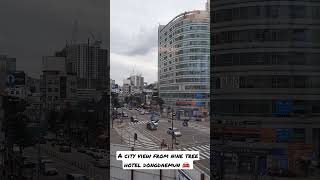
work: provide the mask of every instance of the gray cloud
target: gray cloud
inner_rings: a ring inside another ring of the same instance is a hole
[[[0,1],[0,20],[1,24],[0,35],[0,53],[8,54],[9,56],[17,58],[17,68],[25,71],[33,76],[38,76],[41,69],[41,57],[47,55],[52,55],[56,50],[60,50],[65,44],[66,40],[71,40],[71,36],[73,27],[73,21],[78,18],[79,24],[79,31],[78,35],[79,41],[86,41],[87,38],[90,32],[97,34],[101,34],[101,37],[107,46],[109,43],[109,26],[108,17],[109,8],[107,8],[106,0],[31,0],[25,1],[12,0],[8,1]]]
[[[115,32],[115,34],[112,32],[111,47],[112,52],[114,53],[133,56],[141,55],[145,55],[149,53],[154,47],[157,47],[157,36],[155,36],[155,35],[157,31],[157,27],[153,27],[148,29],[144,27],[141,27],[139,31],[137,33],[127,32],[129,33],[119,32]]]
[[[122,80],[129,76],[128,72],[132,72],[132,68],[136,65],[136,69],[144,75],[147,82],[153,82],[157,80],[157,51],[158,25],[167,23],[177,15],[186,11],[204,9],[206,0],[126,0],[111,0],[111,49],[111,78],[116,80],[118,84],[122,84]]]

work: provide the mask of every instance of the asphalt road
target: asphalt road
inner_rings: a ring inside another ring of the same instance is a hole
[[[49,159],[53,161],[53,162],[52,166],[56,168],[58,171],[58,175],[52,176],[48,176],[40,175],[40,180],[65,180],[67,172],[68,173],[74,173],[85,174],[85,172],[84,171],[67,163],[59,159],[53,157],[49,157],[45,159]],[[38,152],[36,148],[32,147],[31,147],[24,149],[24,155],[30,157],[29,159],[33,161],[33,162],[37,162],[38,155],[37,151]],[[34,179],[37,179],[37,172],[36,168],[34,173]],[[48,155],[42,152],[41,154],[40,152],[40,156],[48,156]]]
[[[171,148],[172,142],[172,136],[166,132],[170,126],[171,128],[171,120],[167,118],[162,117],[159,122],[159,126],[157,130],[150,131],[152,130],[147,129],[146,125],[149,120],[150,122],[150,114],[145,115],[141,115],[140,112],[134,109],[130,110],[124,108],[123,110],[128,114],[128,118],[122,118],[122,123],[116,120],[115,126],[121,136],[123,141],[128,143],[130,147],[133,146],[133,134],[137,133],[138,137],[138,141],[134,143],[136,147],[147,149],[159,150],[162,139],[164,139],[167,145]],[[210,127],[208,121],[204,122],[192,121],[189,122],[189,126],[183,126],[181,120],[173,120],[173,126],[181,131],[182,136],[177,139],[178,144],[174,144],[174,149],[181,150],[200,151],[200,160],[196,162],[200,168],[209,171],[210,163]],[[130,116],[136,116],[139,122],[136,123],[130,122]],[[166,148],[162,150],[166,150]]]
[[[64,153],[59,151],[60,146],[56,145],[57,146],[53,147],[48,143],[47,144],[41,145],[41,151],[46,153],[45,154],[48,156],[53,157],[63,163],[68,164],[69,167],[73,167],[78,170],[72,173],[83,172],[79,174],[84,174],[88,176],[89,177],[94,178],[94,180],[103,180],[108,177],[107,176],[107,168],[99,168],[94,166],[93,163],[94,159],[90,156],[86,154],[78,152],[75,148],[72,148],[72,152],[70,153]]]

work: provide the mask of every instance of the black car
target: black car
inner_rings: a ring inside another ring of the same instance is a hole
[[[60,147],[59,151],[62,152],[67,152],[65,153],[71,152],[71,148],[68,146],[63,146],[61,147]]]
[[[131,122],[138,122],[138,120],[136,116],[133,116],[130,118]]]

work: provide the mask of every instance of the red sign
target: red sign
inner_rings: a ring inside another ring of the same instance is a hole
[[[183,166],[181,167],[185,168],[189,168],[190,166],[188,162],[183,163]]]

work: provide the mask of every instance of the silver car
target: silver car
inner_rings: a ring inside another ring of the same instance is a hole
[[[172,130],[172,127],[169,127],[167,131],[167,133],[174,136],[175,137],[181,137],[182,135],[178,128],[173,128]]]

